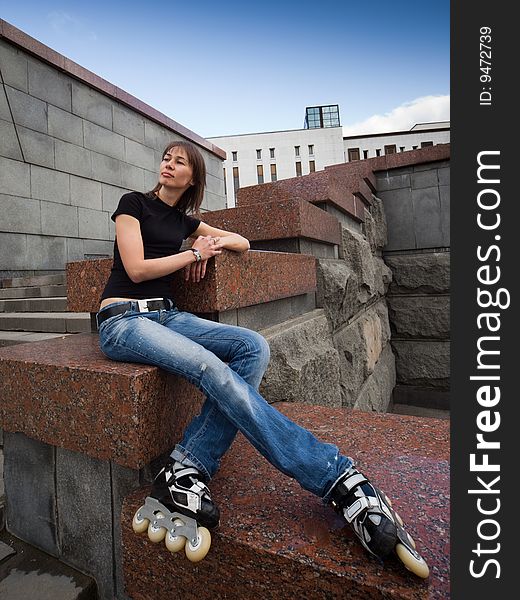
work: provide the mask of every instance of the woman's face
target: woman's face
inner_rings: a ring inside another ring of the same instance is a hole
[[[165,153],[160,165],[160,170],[159,183],[166,188],[180,190],[184,191],[194,184],[192,180],[193,171],[185,151],[182,147],[173,147]]]

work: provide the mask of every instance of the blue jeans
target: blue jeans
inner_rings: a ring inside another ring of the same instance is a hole
[[[351,459],[341,455],[335,445],[321,442],[305,429],[297,425],[269,404],[257,391],[269,361],[269,345],[261,335],[249,329],[206,320],[176,308],[140,313],[133,301],[132,309],[104,320],[99,327],[100,346],[103,353],[112,360],[154,365],[185,378],[202,390],[206,397],[200,414],[194,418],[187,428],[182,440],[172,452],[172,457],[186,464],[194,465],[209,480],[218,469],[221,458],[228,449],[239,430],[268,461],[285,474],[297,480],[303,488],[325,499],[338,478],[352,465]]]

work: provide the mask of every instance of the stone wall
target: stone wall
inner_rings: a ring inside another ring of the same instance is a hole
[[[130,190],[146,191],[155,185],[162,150],[171,139],[188,139],[196,143],[204,156],[208,172],[203,211],[225,208],[222,162],[224,152],[131,96],[6,24],[0,20],[0,212],[2,216],[0,223],[0,276],[9,277],[64,270],[67,262],[91,257],[112,256],[114,225],[110,218],[122,194]]]
[[[384,248],[384,259],[393,272],[393,279],[387,298],[389,308],[392,346],[396,359],[397,379],[393,402],[445,409],[449,409],[450,351],[450,253],[449,208],[450,194],[448,161],[436,162],[377,172],[377,195],[383,202],[388,224],[388,242]]]

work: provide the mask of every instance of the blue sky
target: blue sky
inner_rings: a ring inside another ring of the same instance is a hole
[[[67,2],[58,0],[17,2],[0,0],[0,17],[57,51],[130,93],[204,137],[301,128],[306,105],[339,104],[342,124],[346,134],[407,129],[417,122],[449,119],[449,0],[340,1],[318,2],[286,0],[253,2],[233,1],[111,1]]]

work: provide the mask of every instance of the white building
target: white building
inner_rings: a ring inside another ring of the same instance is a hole
[[[315,171],[323,170],[326,166],[396,152],[442,143],[448,143],[450,138],[449,122],[429,123],[415,125],[410,131],[344,137],[339,118],[339,105],[306,107],[305,128],[301,129],[214,137],[207,139],[226,151],[227,157],[223,164],[225,187],[228,208],[235,206],[236,189],[244,187],[308,174]]]

